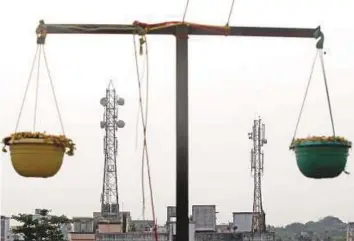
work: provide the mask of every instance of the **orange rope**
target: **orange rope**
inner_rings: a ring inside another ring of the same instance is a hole
[[[164,22],[152,24],[142,23],[144,22],[135,21],[133,24],[137,26],[145,29],[147,34],[150,31],[152,31],[160,29],[164,29],[170,27],[182,25],[185,25],[190,26],[197,29],[203,29],[207,31],[219,33],[223,34],[228,35],[229,29],[231,29],[227,26],[223,26],[209,25],[192,23],[188,22],[174,21]]]

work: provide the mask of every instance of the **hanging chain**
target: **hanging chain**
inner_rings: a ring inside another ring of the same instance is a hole
[[[58,116],[60,122],[61,128],[63,135],[65,135],[65,132],[63,123],[61,115],[59,108],[59,105],[56,96],[54,87],[53,82],[50,71],[48,64],[48,63],[45,50],[43,45],[43,52],[44,60],[47,71],[48,77],[50,81],[52,92],[55,103]]]
[[[36,88],[35,97],[34,115],[33,126],[33,132],[35,132],[37,116],[38,106],[38,93],[39,87],[40,69],[40,59],[43,46],[41,45],[39,45],[39,52],[37,68]]]
[[[40,47],[38,44],[37,47],[30,71],[30,72],[27,83],[24,95],[22,101],[22,102],[19,113],[17,120],[16,126],[15,129],[15,133],[17,132],[19,124],[19,122],[21,118],[24,105],[27,95],[28,90],[32,77],[33,72],[37,57]]]
[[[293,141],[295,139],[297,132],[301,117],[303,112],[304,106],[307,96],[310,85],[312,78],[312,77],[314,70],[315,65],[318,55],[319,51],[317,51],[314,59],[313,62],[311,69],[310,75],[308,81],[308,82],[304,96],[303,100],[299,114],[297,122],[294,133],[293,137]]]
[[[324,59],[323,54],[324,56],[324,54],[322,49],[319,49],[320,54],[320,58],[322,70],[324,80],[326,91],[326,93],[328,105],[331,121],[333,136],[333,137],[337,136],[335,134],[335,130],[333,117],[331,105],[329,93],[326,74],[325,70]]]

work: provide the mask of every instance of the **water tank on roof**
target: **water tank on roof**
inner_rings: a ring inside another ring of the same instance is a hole
[[[233,225],[234,231],[239,232],[251,232],[252,230],[252,219],[253,213],[251,212],[234,212],[233,215]]]
[[[216,231],[216,206],[214,205],[193,205],[192,208],[192,214],[193,220],[195,223],[195,231]]]

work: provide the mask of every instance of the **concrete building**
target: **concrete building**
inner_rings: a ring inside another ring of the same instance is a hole
[[[12,241],[12,236],[10,230],[10,218],[5,216],[1,216],[1,228],[0,232],[1,236],[1,240],[0,241]]]
[[[176,218],[176,206],[168,206],[167,209],[167,217],[166,219],[167,223],[171,221],[172,218]]]
[[[259,233],[251,234],[252,220],[252,212],[239,212],[233,213],[233,222],[216,225],[216,205],[193,205],[189,226],[189,241],[275,241],[275,234],[272,232]],[[155,241],[154,224],[154,220],[131,220],[129,212],[122,212],[122,217],[125,216],[125,222],[117,220],[115,221],[104,218],[98,213],[94,213],[92,218],[73,218],[74,224],[74,231],[69,234],[69,241]],[[167,209],[167,221],[165,226],[159,226],[157,232],[159,241],[176,241],[176,207],[170,205]],[[130,224],[130,228],[124,227],[124,223]]]
[[[229,233],[233,232],[233,223],[230,223],[226,224],[217,224],[216,227],[216,232],[219,233]]]
[[[129,233],[120,233],[100,234],[96,234],[96,241],[155,241],[155,237],[153,232],[142,232],[144,233],[138,232],[131,232]],[[161,241],[168,241],[168,235],[165,233],[158,233],[158,240]]]
[[[167,233],[168,231],[167,226],[157,226],[157,229],[158,233]]]
[[[98,224],[98,228],[96,233],[104,234],[117,233],[123,233],[123,230],[122,223],[119,222],[115,223],[109,222],[111,223],[100,223]]]
[[[152,220],[132,220],[131,223],[131,231],[134,232],[151,232],[153,230],[154,226],[154,221]]]
[[[242,241],[274,241],[275,239],[275,232],[271,232],[257,233],[252,234],[251,232],[246,232],[242,233]]]
[[[69,241],[93,241],[96,239],[95,236],[94,219],[95,218],[89,217],[74,217],[72,218],[73,224],[73,232],[68,233],[68,237]]]
[[[195,223],[195,231],[198,232],[215,232],[216,230],[216,206],[214,205],[193,205],[192,208],[192,219]]]
[[[73,222],[73,232],[76,233],[93,233],[94,231],[94,225],[93,218],[89,217],[74,217],[72,218]]]
[[[174,219],[167,224],[167,239],[168,241],[172,241],[176,240],[176,222]],[[195,223],[196,222],[190,221],[189,226],[189,241],[195,241],[195,233],[196,235],[195,227]]]
[[[226,233],[208,232],[198,232],[196,233],[195,234],[195,239],[192,241],[242,241],[242,235],[238,233]]]
[[[350,222],[348,223],[347,232],[347,241],[354,241],[354,222]]]
[[[233,230],[236,232],[251,232],[252,230],[252,218],[253,212],[233,212]]]
[[[96,237],[95,239],[95,233],[78,233],[72,232],[68,234],[68,237],[70,241],[95,241]]]

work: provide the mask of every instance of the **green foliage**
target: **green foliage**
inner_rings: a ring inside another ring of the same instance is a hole
[[[64,241],[64,237],[61,229],[61,225],[71,223],[71,220],[64,216],[57,216],[49,215],[50,210],[45,209],[41,209],[39,215],[23,214],[13,215],[11,218],[22,224],[12,230],[13,233],[21,235],[25,241]]]
[[[269,229],[275,232],[277,241],[288,241],[292,240],[301,241],[346,241],[346,230],[347,224],[342,222],[341,220],[335,217],[329,216],[322,219],[317,222],[311,221],[304,224],[300,223],[294,223],[287,225],[284,227],[274,227],[270,226]]]

